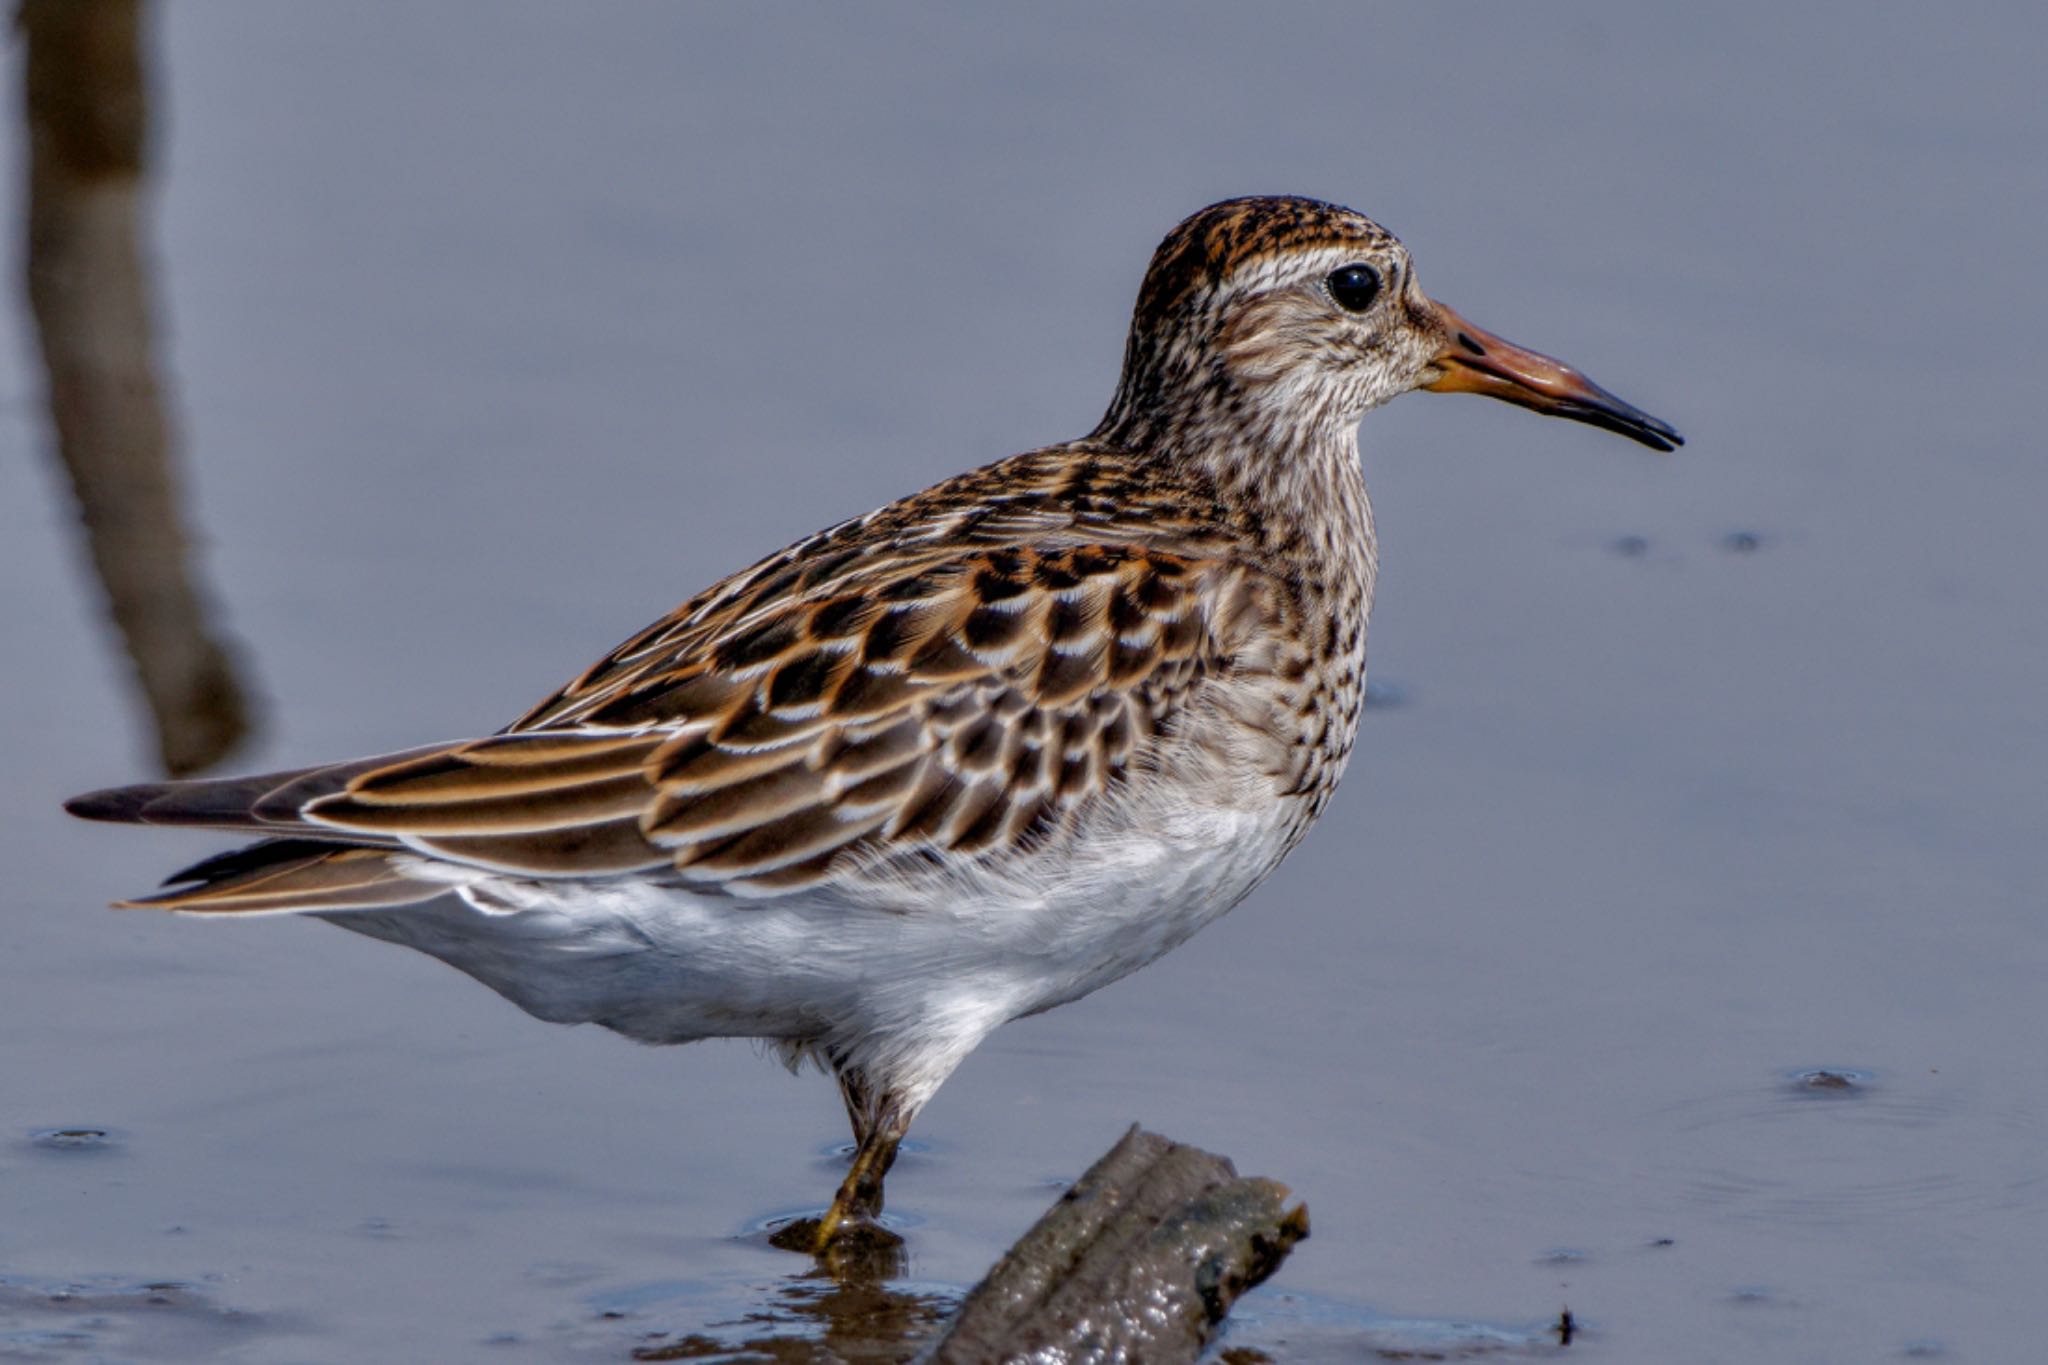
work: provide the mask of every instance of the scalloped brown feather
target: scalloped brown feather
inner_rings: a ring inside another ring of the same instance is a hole
[[[401,841],[419,851],[505,871],[551,876],[599,876],[669,863],[685,882],[751,893],[813,884],[852,862],[912,853],[976,854],[1042,839],[1122,781],[1144,749],[1172,725],[1196,683],[1229,673],[1250,634],[1275,622],[1245,617],[1247,568],[1224,551],[1233,538],[1210,492],[1119,454],[1077,446],[1019,457],[827,531],[721,583],[631,640],[504,733],[359,771],[343,790],[308,801],[302,818],[348,837]]]

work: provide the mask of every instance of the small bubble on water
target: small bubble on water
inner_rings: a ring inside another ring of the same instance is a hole
[[[111,1150],[116,1142],[109,1130],[95,1128],[78,1127],[74,1128],[53,1128],[33,1130],[30,1135],[31,1145],[44,1150],[68,1152],[98,1152]]]
[[[1869,1072],[1855,1069],[1830,1067],[1801,1069],[1792,1073],[1789,1078],[1791,1090],[1798,1096],[1817,1098],[1842,1098],[1859,1097],[1865,1093],[1872,1078]]]

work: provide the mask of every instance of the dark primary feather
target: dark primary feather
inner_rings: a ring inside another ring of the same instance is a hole
[[[223,778],[136,784],[85,793],[65,801],[65,809],[75,816],[98,821],[242,830],[259,833],[296,829],[301,823],[301,808],[308,799],[343,791],[355,776],[417,754],[434,751],[432,747],[272,773]]]

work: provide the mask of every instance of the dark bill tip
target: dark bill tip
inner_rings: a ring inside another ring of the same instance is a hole
[[[1516,345],[1473,325],[1444,305],[1436,304],[1447,340],[1436,360],[1438,378],[1424,386],[1432,391],[1478,393],[1549,415],[1586,423],[1627,437],[1658,451],[1669,452],[1685,442],[1673,426],[1627,403],[1563,362]]]
[[[1606,400],[1598,404],[1562,403],[1539,410],[1551,415],[1581,422],[1625,436],[1659,452],[1670,452],[1685,444],[1684,437],[1669,424],[1624,402],[1603,390],[1597,390]]]

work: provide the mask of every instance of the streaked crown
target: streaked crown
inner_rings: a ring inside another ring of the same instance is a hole
[[[1354,246],[1372,252],[1400,245],[1393,235],[1374,221],[1346,207],[1313,199],[1289,196],[1253,196],[1219,202],[1192,215],[1172,230],[1156,249],[1141,287],[1133,325],[1146,328],[1166,319],[1191,295],[1216,286],[1240,268],[1254,261],[1305,248]]]

